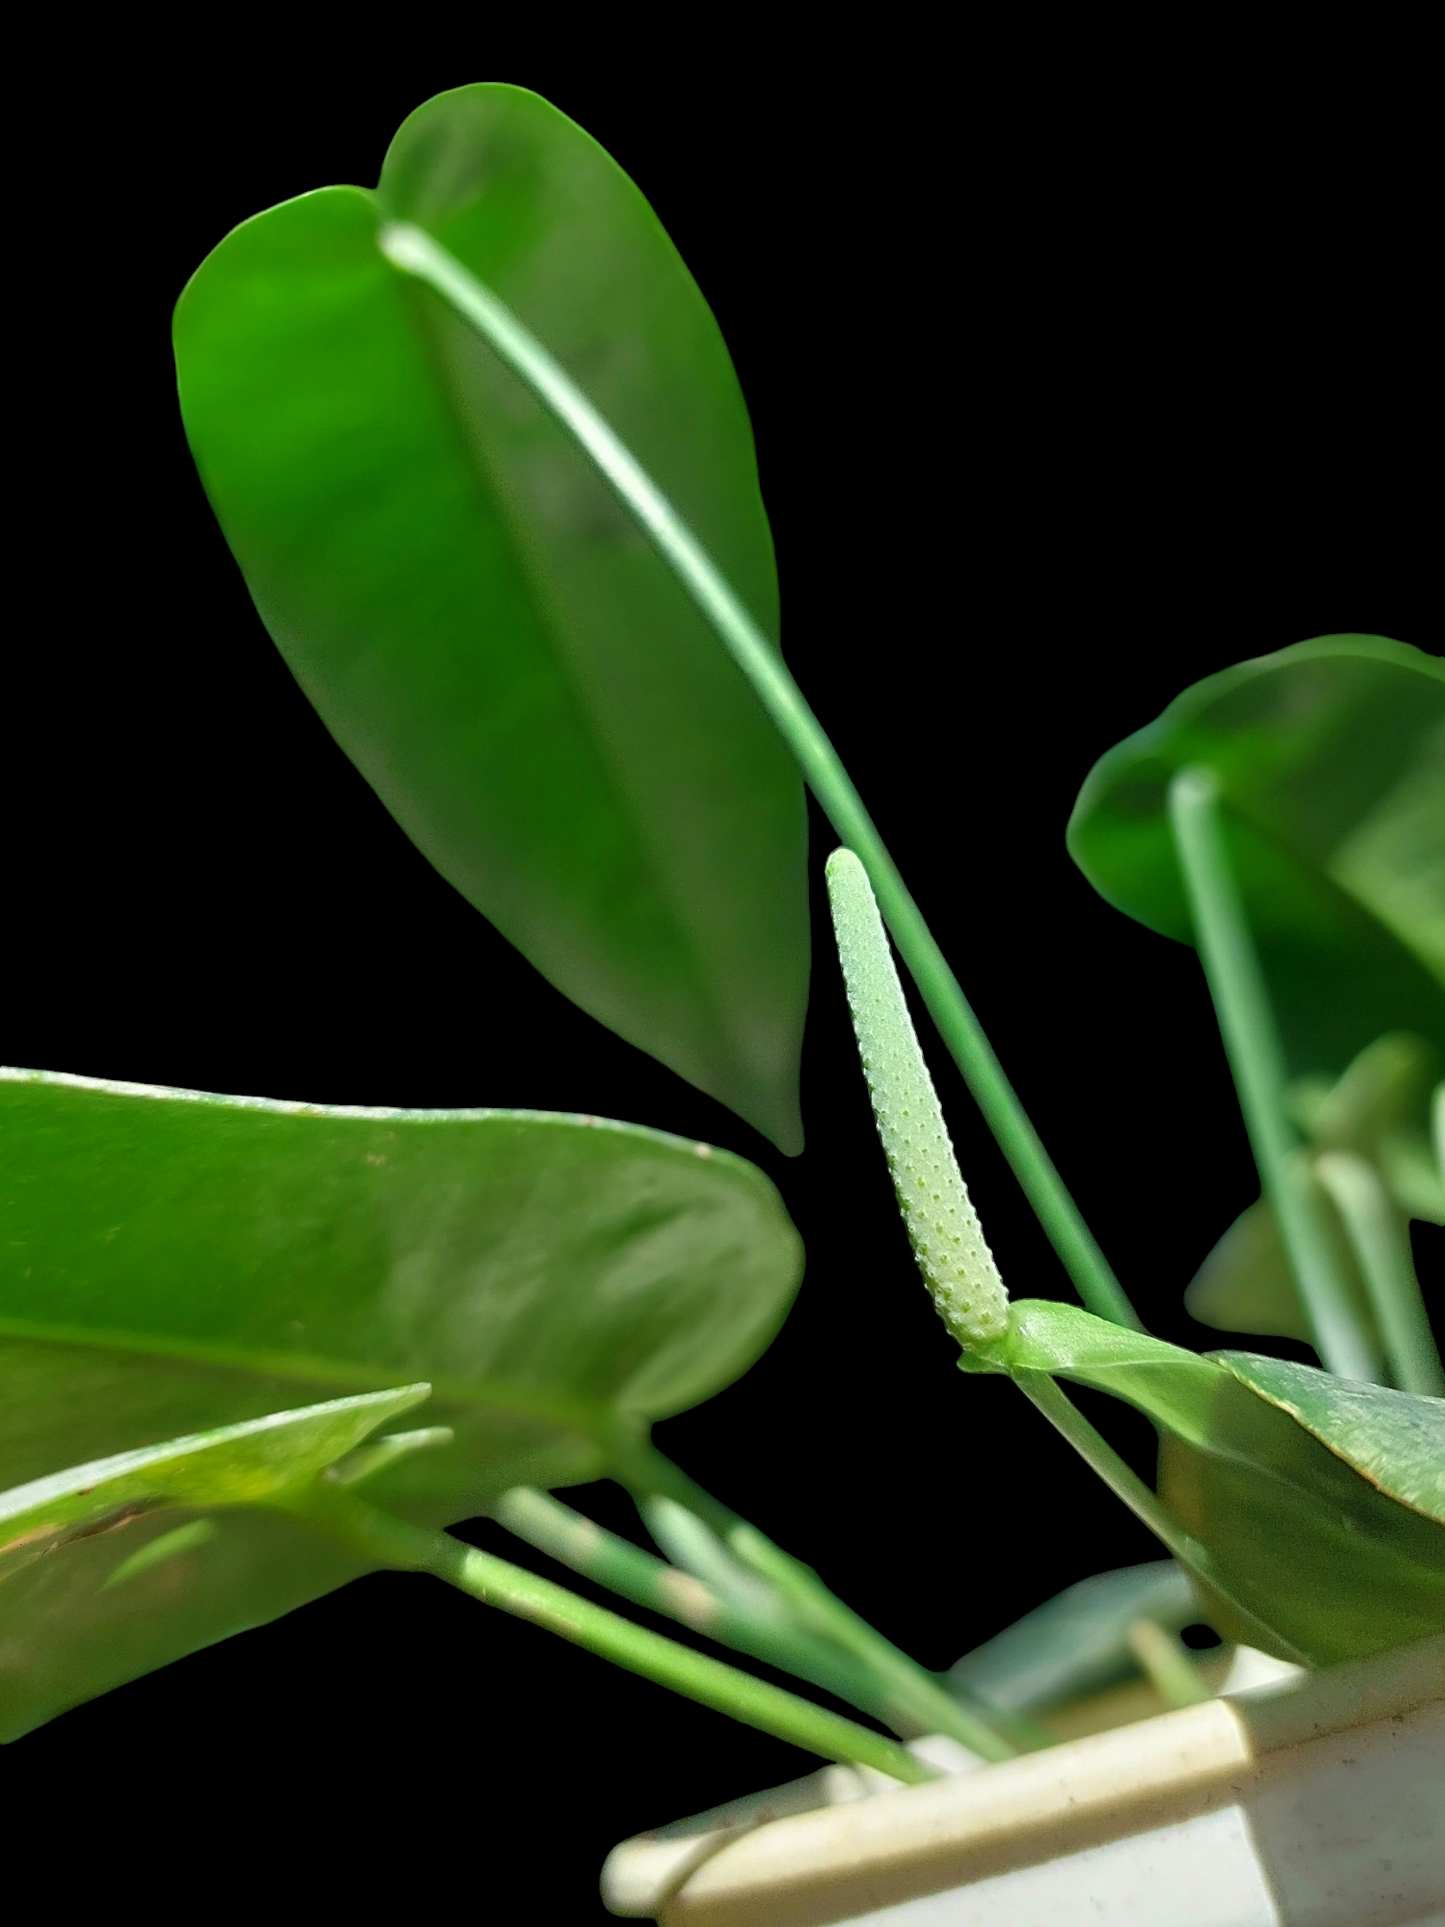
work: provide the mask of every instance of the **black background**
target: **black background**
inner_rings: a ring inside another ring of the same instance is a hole
[[[289,34],[48,51],[31,76],[34,170],[12,218],[22,348],[12,371],[12,580],[20,594],[4,657],[5,948],[0,1053],[11,1062],[196,1088],[345,1103],[527,1106],[609,1114],[711,1139],[756,1159],[778,1182],[810,1252],[799,1307],[770,1354],[735,1388],[659,1430],[662,1446],[929,1665],[940,1666],[1070,1580],[1156,1552],[1000,1382],[959,1380],[892,1213],[821,912],[804,1070],[807,1154],[785,1161],[733,1117],[586,1019],[535,975],[410,847],[313,715],[260,627],[193,474],[174,402],[168,312],[187,274],[233,223],[326,181],[373,181],[393,127],[428,94],[477,78],[533,85],[601,139],[650,196],[723,323],[752,409],[782,570],[786,648],[1066,1177],[1153,1329],[1195,1343],[1180,1289],[1255,1186],[1195,958],[1095,899],[1064,853],[1063,822],[1091,761],[1201,674],[1316,633],[1362,628],[1441,648],[1427,591],[1425,377],[1411,114],[1347,60],[1330,79],[1243,47],[1187,87],[1175,56],[1136,47],[1116,75],[1109,48],[846,45],[781,57],[741,28],[699,63],[596,39],[563,59],[560,31],[431,30],[432,51],[298,46]],[[377,1577],[67,1715],[0,1755],[11,1811],[79,1811],[85,1840],[210,1838],[224,1854],[228,1890],[320,1891],[356,1868],[463,1887],[492,1918],[597,1919],[596,1869],[615,1839],[809,1767],[799,1755],[417,1578]],[[1014,1293],[1063,1296],[1063,1277],[940,1049],[932,1052],[965,1172]],[[1147,1471],[1150,1435],[1112,1412],[1110,1432]],[[629,1530],[627,1501],[598,1486],[577,1501]],[[815,873],[832,839],[815,817]]]

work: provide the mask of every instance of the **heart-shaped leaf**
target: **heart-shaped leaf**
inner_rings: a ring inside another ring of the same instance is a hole
[[[755,1360],[780,1325],[800,1275],[800,1243],[771,1184],[751,1166],[724,1153],[634,1127],[535,1112],[334,1110],[8,1071],[0,1074],[0,1486],[29,1481],[65,1466],[310,1402],[426,1378],[436,1389],[426,1417],[455,1436],[376,1469],[366,1488],[383,1505],[434,1525],[475,1515],[513,1484],[550,1486],[600,1475],[610,1431],[680,1410],[720,1389]],[[228,1520],[214,1547],[100,1596],[109,1556],[67,1556],[84,1583],[60,1586],[54,1561],[40,1561],[6,1585],[6,1652],[41,1682],[11,1717],[11,1732],[230,1631],[271,1618],[355,1574],[355,1561],[288,1520],[248,1515]]]
[[[777,634],[777,582],[748,417],[721,334],[698,288],[637,187],[591,138],[534,93],[489,83],[441,95],[412,114],[391,144],[378,189],[328,187],[266,211],[226,236],[189,282],[176,311],[175,342],[185,427],[210,498],[267,628],[328,727],[417,846],[562,992],[795,1151],[801,1145],[796,1072],[809,971],[804,808],[800,779],[740,672],[571,438],[446,306],[386,263],[376,240],[388,220],[425,228],[510,307],[582,388],[680,511],[767,633]]]
[[[1012,1306],[1008,1339],[992,1361],[964,1361],[968,1368],[1057,1375],[1126,1400],[1151,1418],[1161,1438],[1161,1497],[1201,1551],[1189,1565],[1217,1630],[1314,1666],[1360,1656],[1445,1630],[1445,1529],[1420,1501],[1430,1492],[1428,1466],[1445,1466],[1445,1401],[1368,1385],[1343,1383],[1326,1373],[1241,1354],[1201,1357],[1063,1304],[1021,1300]]]
[[[1193,933],[1170,830],[1166,798],[1172,776],[1189,765],[1207,765],[1220,785],[1232,862],[1267,979],[1292,1075],[1335,1079],[1363,1048],[1386,1032],[1406,1029],[1445,1046],[1445,662],[1386,638],[1347,635],[1321,638],[1225,670],[1187,689],[1158,719],[1108,752],[1089,773],[1069,823],[1069,849],[1094,886],[1111,902],[1156,930],[1189,942]]]

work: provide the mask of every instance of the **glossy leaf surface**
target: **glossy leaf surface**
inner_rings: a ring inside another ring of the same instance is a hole
[[[1221,1352],[1213,1356],[1245,1386],[1292,1417],[1337,1456],[1388,1497],[1445,1526],[1445,1400],[1347,1381],[1305,1365],[1243,1353]]]
[[[1416,1490],[1423,1441],[1436,1440],[1438,1459],[1445,1459],[1445,1402],[1371,1386],[1349,1385],[1347,1407],[1331,1404],[1342,1382],[1308,1367],[1290,1367],[1240,1354],[1204,1358],[1062,1304],[1023,1300],[1012,1307],[1010,1337],[991,1369],[1054,1374],[1126,1400],[1150,1417],[1161,1439],[1160,1493],[1170,1510],[1207,1555],[1194,1570],[1209,1621],[1225,1636],[1259,1635],[1229,1608],[1230,1595],[1274,1632],[1279,1656],[1318,1665],[1374,1652],[1445,1630],[1445,1529],[1392,1489]],[[1359,1440],[1374,1439],[1367,1469]]]
[[[1408,1029],[1445,1048],[1445,662],[1386,638],[1350,635],[1319,638],[1225,670],[1187,689],[1157,720],[1106,753],[1087,777],[1069,824],[1072,856],[1104,897],[1155,930],[1189,942],[1193,936],[1167,818],[1166,795],[1173,774],[1192,763],[1209,766],[1221,786],[1232,861],[1264,968],[1292,1075],[1337,1078],[1354,1056],[1385,1032]]]
[[[175,340],[185,427],[208,493],[267,628],[326,724],[418,847],[555,985],[590,1013],[727,1103],[792,1151],[800,1147],[796,1068],[809,975],[802,785],[773,729],[721,645],[565,431],[437,297],[395,272],[376,248],[382,223],[403,220],[427,230],[512,309],[581,387],[677,507],[769,635],[778,632],[777,580],[746,408],[721,335],[700,292],[639,190],[591,138],[533,93],[484,84],[438,96],[407,119],[387,155],[379,188],[329,187],[266,211],[229,234],[198,269],[176,309]]]
[[[801,1248],[773,1187],[752,1167],[728,1154],[633,1127],[538,1113],[332,1110],[12,1072],[0,1074],[0,1485],[20,1484],[70,1464],[295,1406],[425,1378],[436,1387],[425,1417],[455,1437],[394,1459],[367,1480],[368,1497],[419,1520],[439,1524],[478,1514],[508,1485],[559,1485],[600,1474],[610,1424],[644,1422],[707,1398],[748,1366],[776,1332],[797,1284]],[[288,1521],[237,1516],[212,1547],[98,1598],[112,1560],[76,1551],[88,1605],[57,1595],[54,1562],[40,1562],[6,1587],[10,1625],[67,1627],[59,1673],[91,1682],[62,1706],[237,1628],[269,1619],[354,1574],[346,1556]],[[138,1649],[116,1634],[117,1614],[145,1634]]]

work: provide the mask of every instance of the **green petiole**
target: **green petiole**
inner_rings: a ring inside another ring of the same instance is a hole
[[[672,1561],[754,1616],[763,1610],[772,1624],[779,1618],[791,1625],[794,1638],[815,1626],[821,1648],[832,1655],[834,1665],[853,1664],[866,1689],[863,1697],[844,1691],[839,1695],[888,1724],[905,1739],[944,1728],[959,1737],[972,1728],[974,1740],[965,1742],[984,1757],[993,1757],[992,1746],[1028,1752],[1053,1744],[1053,1736],[1024,1714],[996,1708],[945,1678],[917,1666],[839,1602],[813,1571],[740,1522],[731,1528],[727,1545],[694,1513],[668,1497],[643,1498],[640,1508],[648,1527]],[[750,1563],[744,1563],[734,1548],[742,1545]],[[878,1675],[881,1657],[888,1679]],[[840,1632],[839,1613],[848,1621]]]
[[[1319,1355],[1327,1369],[1346,1378],[1375,1381],[1381,1376],[1381,1363],[1367,1334],[1361,1329],[1335,1255],[1321,1202],[1302,1163],[1300,1143],[1288,1120],[1285,1065],[1266,988],[1228,856],[1217,781],[1209,769],[1194,767],[1181,771],[1170,784],[1169,807],[1176,849],[1194,920],[1199,950],[1264,1191],[1273,1206]]]
[[[867,870],[887,925],[938,1029],[1085,1305],[1098,1315],[1138,1329],[1140,1322],[1010,1085],[976,1017],[914,902],[836,752],[780,656],[677,512],[569,376],[505,305],[427,234],[408,223],[383,227],[377,244],[391,264],[427,285],[476,331],[575,438],[688,593],[756,692],[844,844],[855,851]]]
[[[1314,1172],[1335,1206],[1357,1260],[1382,1338],[1393,1381],[1401,1390],[1445,1397],[1445,1375],[1415,1270],[1406,1222],[1371,1163],[1357,1154],[1337,1150],[1318,1157]]]
[[[481,1601],[555,1633],[636,1674],[826,1759],[868,1765],[902,1783],[918,1784],[936,1775],[899,1743],[629,1621],[550,1582],[439,1531],[416,1527],[376,1508],[345,1487],[317,1482],[290,1495],[286,1509],[384,1567],[425,1571]]]
[[[493,1511],[498,1522],[525,1542],[638,1605],[669,1617],[720,1643],[799,1677],[893,1726],[900,1712],[871,1671],[842,1649],[789,1622],[785,1614],[746,1609],[739,1600],[689,1571],[678,1569],[603,1528],[544,1492],[516,1487],[504,1494]],[[752,1583],[764,1607],[773,1598],[759,1580]],[[923,1729],[904,1720],[905,1738]]]
[[[1029,1723],[952,1692],[836,1597],[812,1569],[783,1550],[698,1485],[645,1439],[619,1436],[611,1445],[616,1473],[638,1496],[668,1497],[691,1513],[717,1536],[726,1552],[763,1578],[782,1597],[797,1620],[850,1655],[875,1679],[889,1724],[910,1726],[914,1732],[947,1734],[986,1759],[999,1761],[1021,1749],[1047,1743],[1047,1737]]]
[[[637,1506],[645,1526],[668,1560],[746,1611],[768,1613],[776,1617],[786,1613],[773,1588],[762,1577],[739,1561],[701,1517],[670,1497],[640,1495]]]
[[[1149,1618],[1133,1621],[1127,1632],[1128,1644],[1139,1666],[1166,1704],[1172,1708],[1180,1708],[1205,1702],[1214,1696],[1190,1658],[1186,1648],[1169,1630]]]
[[[1159,1499],[1076,1407],[1051,1375],[1039,1371],[1014,1372],[1015,1382],[1071,1446],[1176,1559],[1229,1605],[1238,1629],[1248,1634],[1249,1641],[1303,1665],[1305,1658],[1219,1580],[1207,1550],[1174,1519]]]

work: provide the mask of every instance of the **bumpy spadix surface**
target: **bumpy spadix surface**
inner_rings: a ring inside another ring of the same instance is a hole
[[[937,1097],[913,1027],[878,908],[863,865],[851,851],[840,849],[827,862],[827,881],[850,1008],[877,1126],[914,1253],[941,1317],[966,1350],[999,1340],[1006,1329],[1008,1298],[959,1169]]]

